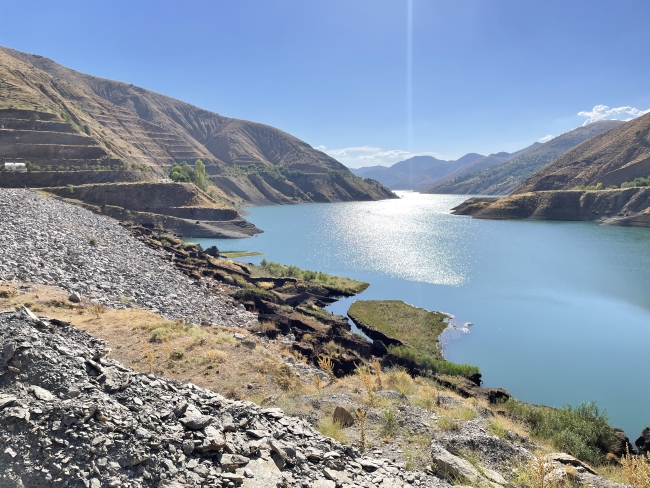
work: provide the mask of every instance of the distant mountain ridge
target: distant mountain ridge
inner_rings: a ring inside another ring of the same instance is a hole
[[[469,172],[478,170],[500,164],[535,148],[540,143],[536,143],[514,153],[500,152],[486,156],[476,153],[469,153],[456,160],[442,160],[426,155],[415,156],[387,167],[381,166],[376,166],[350,170],[357,175],[373,179],[393,190],[420,190]]]
[[[438,182],[421,190],[422,193],[448,194],[468,194],[505,195],[510,193],[528,177],[571,149],[592,137],[614,128],[623,122],[615,120],[608,120],[595,122],[586,126],[579,127],[561,135],[545,143],[534,146],[528,151],[500,164],[476,171],[457,175],[452,180],[452,175],[444,181]]]
[[[421,188],[432,181],[436,181],[441,177],[465,165],[482,158],[482,154],[470,153],[457,160],[441,160],[431,156],[425,155],[414,156],[410,158],[396,163],[389,167],[379,166],[374,166],[366,168],[350,169],[354,174],[375,180],[391,189],[404,190],[411,190]]]

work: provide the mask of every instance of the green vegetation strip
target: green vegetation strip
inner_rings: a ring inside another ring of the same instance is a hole
[[[567,406],[557,409],[542,406],[530,405],[511,399],[504,404],[505,411],[512,417],[524,422],[531,428],[531,435],[539,440],[550,441],[554,448],[587,462],[598,464],[602,458],[602,453],[608,453],[614,440],[614,429],[608,425],[608,419],[605,412],[600,412],[595,403],[583,403],[576,407]]]
[[[218,253],[222,256],[231,259],[244,257],[255,256],[261,256],[262,254],[263,253],[248,251],[226,251]]]
[[[345,295],[355,295],[365,290],[370,284],[343,277],[335,276],[319,272],[304,270],[292,265],[287,266],[279,263],[263,259],[259,265],[255,265],[249,266],[253,275],[257,277],[289,277],[294,278],[323,287],[336,294]]]
[[[447,314],[439,312],[432,312],[395,300],[383,301],[357,301],[353,303],[348,312],[351,317],[389,336],[408,344],[404,346],[392,347],[388,351],[397,356],[415,362],[423,369],[436,373],[465,376],[470,376],[480,372],[477,367],[464,364],[457,364],[446,361],[443,357],[439,348],[438,341],[439,336],[447,326]]]
[[[644,187],[650,186],[650,175],[646,178],[640,177],[635,178],[633,181],[621,183],[620,188],[623,189],[627,188]],[[573,187],[573,190],[604,190],[602,183],[597,183],[599,184],[588,186],[590,185],[580,185]],[[617,185],[613,184],[606,188],[609,189],[615,189],[619,188]]]

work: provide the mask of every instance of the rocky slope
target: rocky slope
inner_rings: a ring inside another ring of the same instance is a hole
[[[29,161],[42,169],[49,165],[55,170],[81,170],[99,166],[110,169],[127,165],[143,166],[158,174],[174,163],[202,159],[209,174],[225,174],[230,167],[252,166],[262,168],[279,167],[302,173],[307,180],[328,172],[352,175],[341,163],[285,132],[266,125],[224,117],[177,100],[128,84],[86,75],[64,67],[46,58],[0,47],[0,152],[5,160]],[[361,179],[349,179],[353,192],[331,192],[339,199],[376,199],[394,197],[388,190],[365,184]],[[300,186],[296,183],[287,196],[291,199]],[[237,180],[231,180],[231,184],[238,185]]]
[[[650,173],[650,113],[593,137],[557,158],[550,164],[528,178],[512,192],[516,194],[534,191],[565,190],[580,185],[595,185],[600,182],[605,189],[611,185],[620,186],[621,183],[631,181],[638,177],[647,177]]]
[[[423,189],[421,193],[450,194],[469,194],[502,195],[510,193],[526,178],[547,165],[570,149],[592,137],[620,125],[622,121],[599,121],[570,131],[536,147],[531,146],[531,150],[523,154],[517,155],[506,162],[482,170],[460,175],[455,175],[454,179],[449,178],[444,181]]]
[[[114,220],[52,198],[46,198],[28,190],[5,190],[0,201],[0,280],[16,280],[57,286],[111,307],[120,308],[136,306],[158,311],[163,315],[173,319],[182,317],[193,324],[216,323],[244,326],[255,320],[255,316],[236,307],[227,296],[213,297],[207,293],[207,284],[193,282],[177,270],[164,254],[144,247]],[[91,239],[95,239],[96,245],[89,244]]]
[[[0,314],[0,343],[3,347],[0,387],[0,448],[2,452],[2,479],[4,486],[142,487],[229,486],[240,485],[246,487],[307,486],[325,488],[340,486],[410,486],[405,480],[414,476],[387,460],[363,457],[356,451],[318,433],[304,420],[286,417],[280,408],[261,408],[250,402],[235,401],[199,387],[136,372],[107,357],[110,351],[105,343],[62,322],[38,318],[26,308],[21,312],[5,311]],[[450,486],[443,481],[424,475],[426,486]]]
[[[88,307],[102,304],[126,313],[132,305],[207,327],[189,327],[186,354],[198,354],[206,337],[223,338],[232,327],[246,334],[232,333],[226,343],[243,341],[229,348],[222,369],[234,367],[236,357],[251,357],[258,345],[267,351],[256,367],[264,368],[275,343],[252,332],[257,317],[237,306],[221,287],[202,279],[189,279],[168,261],[168,254],[148,249],[110,219],[54,199],[46,199],[26,190],[2,190],[0,213],[0,280],[11,280],[0,292],[0,309],[16,293],[28,293],[33,282],[56,286],[67,299],[42,300],[34,305],[47,307],[53,318],[35,316],[27,308],[0,310],[0,486],[155,487],[170,488],[208,486],[352,488],[408,486],[449,487],[449,480],[496,488],[507,485],[526,486],[517,480],[530,474],[530,462],[541,463],[543,476],[599,487],[622,486],[596,476],[592,468],[569,456],[556,453],[536,459],[537,446],[519,427],[504,422],[499,401],[508,397],[507,391],[482,389],[467,380],[412,378],[403,370],[364,372],[307,390],[315,370],[281,348],[278,357],[292,372],[291,391],[281,397],[263,394],[265,406],[234,400],[190,383],[167,378],[180,374],[172,368],[165,371],[165,377],[141,373],[113,358],[129,358],[138,341],[137,324],[127,323],[114,332],[110,320],[87,318]],[[313,429],[331,420],[333,406],[366,411],[365,424],[356,415],[345,431],[355,440],[343,445]],[[70,320],[113,337],[115,347],[70,325]],[[274,402],[286,405],[301,417],[289,417]],[[164,365],[176,353],[174,349],[155,361]],[[166,343],[152,340],[150,347],[165,351]],[[278,337],[278,345],[293,342],[289,334]],[[219,370],[206,369],[219,386]],[[152,334],[163,324],[153,317]],[[169,325],[180,335],[179,321]],[[41,300],[32,290],[29,300]],[[253,392],[251,384],[239,387]]]

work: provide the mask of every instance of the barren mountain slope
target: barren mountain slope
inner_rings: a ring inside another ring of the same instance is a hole
[[[502,195],[510,193],[526,178],[581,142],[621,124],[623,122],[611,120],[612,121],[600,121],[574,129],[532,149],[502,164],[478,171],[458,176],[457,178],[440,183],[422,190],[422,193],[451,194],[479,194]]]
[[[514,194],[524,193],[532,191],[570,189],[580,185],[594,185],[601,182],[605,187],[631,181],[638,177],[647,177],[650,173],[650,113],[589,139],[561,156],[544,168],[531,176],[514,190]]]
[[[88,179],[80,177],[85,169],[103,170],[110,177],[102,179],[109,182],[125,181],[123,169],[147,169],[154,175],[163,176],[174,163],[202,159],[224,202],[244,204],[292,203],[306,201],[372,200],[396,197],[387,188],[354,176],[339,162],[291,135],[267,125],[224,117],[175,99],[124,83],[90,76],[67,68],[47,58],[0,47],[0,161],[30,162],[36,172],[45,170],[58,182],[42,186],[60,185],[62,171],[71,182],[82,183]],[[269,185],[260,181],[270,169],[277,177]],[[8,186],[23,186],[19,180]],[[345,185],[338,184],[344,176]],[[24,180],[29,175],[17,175]]]
[[[141,119],[155,124],[180,137],[203,157],[209,160],[217,158],[216,165],[222,162],[229,164],[282,165],[304,170],[325,170],[348,171],[341,163],[293,136],[273,127],[253,122],[224,117],[181,101],[126,83],[95,77],[69,69],[47,58],[0,47],[6,53],[75,86],[109,101]],[[205,154],[205,148],[210,152]]]

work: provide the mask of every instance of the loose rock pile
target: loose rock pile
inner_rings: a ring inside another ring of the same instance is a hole
[[[178,487],[189,486],[299,487],[324,488],[347,487],[450,486],[428,474],[407,472],[387,460],[361,456],[356,450],[321,435],[303,420],[287,417],[277,408],[261,408],[250,402],[234,401],[192,385],[134,372],[110,358],[106,343],[60,321],[36,316],[24,307],[21,311],[0,312],[0,441],[0,486],[138,487],[143,486]]]
[[[243,327],[256,322],[256,317],[235,304],[227,295],[218,293],[213,282],[194,282],[177,270],[163,252],[150,249],[144,246],[114,220],[52,198],[46,198],[29,190],[14,190],[2,189],[0,204],[0,280],[12,280],[56,286],[115,308],[134,306],[153,310],[170,319],[184,318],[189,324],[214,324]]]

